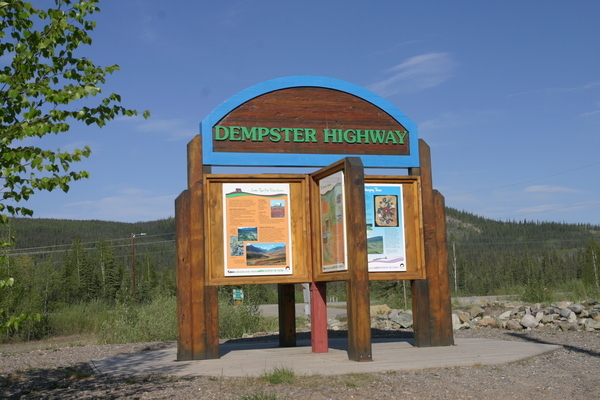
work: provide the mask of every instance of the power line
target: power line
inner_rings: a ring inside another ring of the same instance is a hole
[[[47,246],[39,248],[17,249],[8,252],[8,255],[13,256],[36,255],[50,254],[57,253],[65,253],[72,250],[70,249],[72,248],[53,250],[47,250],[35,251],[21,252],[18,250],[31,250],[47,248],[53,246]],[[170,240],[164,240],[160,241],[148,242],[136,243],[136,246],[146,246],[150,245],[175,242],[175,238]],[[110,248],[130,247],[130,244],[125,244],[121,245],[114,245]],[[83,250],[96,250],[98,247],[84,247]],[[98,243],[96,242],[88,242],[91,243]],[[59,245],[62,247],[63,245]]]
[[[12,251],[31,250],[38,250],[50,248],[72,247],[73,243],[69,244],[52,245],[35,247],[21,248],[16,248]],[[82,245],[89,245],[98,244],[103,241],[106,242],[125,241],[123,240],[131,241],[131,236],[125,238],[109,239],[103,239],[96,241],[89,242],[85,242],[79,243]],[[139,236],[141,237],[137,238],[136,245],[145,243],[142,238],[154,237],[170,235],[174,235],[176,233],[173,232],[169,233],[158,234]],[[120,245],[112,247],[119,247],[128,246],[130,245]]]

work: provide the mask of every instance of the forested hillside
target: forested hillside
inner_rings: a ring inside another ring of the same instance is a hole
[[[453,209],[447,209],[447,231],[451,285],[454,293],[466,295],[475,295],[500,294],[514,286],[527,286],[534,290],[560,286],[570,282],[576,281],[591,288],[599,289],[598,265],[600,226],[585,224],[570,224],[550,222],[523,221],[515,222],[501,222],[487,219]]]
[[[14,237],[13,248],[2,249],[4,257],[0,270],[0,279],[13,276],[15,284],[8,294],[4,294],[0,306],[15,313],[26,310],[43,313],[51,313],[65,305],[96,300],[109,302],[126,301],[133,295],[137,301],[146,301],[157,293],[175,294],[175,271],[174,219],[135,223],[18,218],[12,218],[9,225],[2,227],[3,238]],[[135,256],[136,288],[132,291],[132,260]]]
[[[170,219],[132,224],[116,222],[15,218],[2,231],[3,237],[14,236],[14,247],[2,250],[5,256],[0,267],[0,279],[14,276],[16,284],[0,301],[2,308],[16,312],[27,310],[43,313],[50,313],[68,304],[93,301],[116,303],[132,300],[139,302],[148,301],[158,294],[174,295],[175,291],[175,259],[174,220]],[[485,295],[513,293],[524,288],[538,294],[548,288],[564,290],[565,285],[573,284],[584,294],[588,291],[599,293],[600,226],[527,221],[511,222],[494,221],[452,209],[447,209],[447,228],[450,280],[453,295]],[[399,282],[382,282],[373,287],[372,296],[386,296],[399,289]],[[132,285],[132,262],[135,258],[135,289]],[[332,292],[340,286],[332,285]]]

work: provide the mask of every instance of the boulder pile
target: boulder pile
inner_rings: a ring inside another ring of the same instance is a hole
[[[482,301],[478,303],[455,306],[452,312],[452,322],[454,330],[478,328],[496,328],[512,330],[524,330],[538,329],[544,327],[559,330],[580,330],[593,331],[600,330],[600,303],[593,299],[579,303],[573,303],[566,301],[562,301],[545,306],[541,304],[524,304],[512,301],[502,302],[498,301],[488,302]],[[403,310],[391,309],[386,305],[371,306],[371,328],[385,330],[394,330],[412,327],[413,322],[412,310]],[[340,314],[328,321],[329,329],[334,330],[347,330],[347,314]]]
[[[457,308],[452,311],[453,330],[493,327],[512,330],[531,329],[547,327],[563,330],[582,330],[591,331],[600,330],[600,303],[593,299],[579,303],[563,301],[544,306],[540,303],[527,305],[511,302],[507,303],[495,302],[479,305],[475,304],[467,307]]]

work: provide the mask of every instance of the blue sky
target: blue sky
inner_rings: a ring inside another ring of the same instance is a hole
[[[238,92],[266,80],[293,75],[319,75],[347,81],[374,91],[403,111],[419,128],[419,136],[431,146],[434,185],[446,198],[446,205],[497,220],[532,220],[600,224],[600,2],[594,1],[359,1],[188,1],[129,0],[101,2],[93,44],[80,52],[101,65],[119,64],[122,70],[109,77],[102,93],[116,92],[122,96],[124,106],[153,112],[149,121],[141,118],[117,119],[101,129],[75,125],[69,133],[43,139],[44,146],[67,149],[88,144],[93,150],[91,158],[73,167],[90,171],[92,178],[72,184],[70,192],[37,193],[28,203],[38,218],[96,219],[128,222],[145,221],[174,216],[174,199],[186,186],[186,144],[198,131],[198,124],[221,103]]]

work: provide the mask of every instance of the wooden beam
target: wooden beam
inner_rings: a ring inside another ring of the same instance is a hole
[[[369,285],[367,243],[364,198],[364,168],[359,157],[347,157],[346,161],[345,174],[345,193],[347,246],[346,250],[347,254],[349,278],[346,283],[347,291],[348,321],[348,358],[355,361],[372,361]]]
[[[436,309],[439,315],[439,323],[432,335],[432,344],[436,346],[449,346],[454,345],[452,325],[451,292],[448,265],[448,254],[446,228],[445,207],[445,200],[439,191],[433,190],[434,199],[436,234],[436,242],[438,258],[437,263],[436,291],[438,304],[436,305]]]
[[[218,315],[217,288],[207,287],[205,272],[206,266],[204,212],[205,195],[203,181],[201,136],[196,136],[189,143],[187,148],[188,162],[188,189],[176,200],[176,212],[178,307],[179,336],[178,341],[178,360],[202,359],[219,358],[218,340]]]
[[[430,147],[420,138],[419,143],[420,158],[420,167],[418,171],[421,177],[422,204],[423,214],[423,232],[424,236],[426,281],[412,281],[413,307],[415,346],[419,347],[453,345],[453,340],[451,322],[449,284],[447,266],[447,255],[445,235],[445,213],[443,207],[443,197],[440,205],[440,195],[436,195],[433,190],[431,166]]]
[[[189,239],[189,220],[187,217],[189,214],[189,191],[183,191],[177,198],[175,202],[175,207],[176,255],[177,300],[178,341],[177,352],[177,360],[183,361],[192,359],[192,343],[193,339],[192,330],[192,317],[190,276],[191,276]]]
[[[280,347],[295,347],[296,345],[295,297],[295,288],[294,284],[278,284],[278,304],[279,326],[279,341]]]

